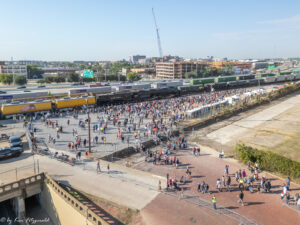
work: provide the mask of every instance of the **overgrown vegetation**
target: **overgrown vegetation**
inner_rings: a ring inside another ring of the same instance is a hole
[[[260,169],[272,172],[276,172],[289,177],[299,179],[300,177],[300,163],[287,158],[281,155],[268,151],[259,150],[245,145],[243,144],[238,144],[235,148],[236,155],[238,159],[245,163],[249,161],[253,163],[258,162]]]

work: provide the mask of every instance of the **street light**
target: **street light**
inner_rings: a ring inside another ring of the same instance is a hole
[[[89,146],[89,153],[91,153],[91,142],[90,127],[90,118],[89,114],[88,101],[88,96],[86,100],[87,107],[88,121],[88,132]]]

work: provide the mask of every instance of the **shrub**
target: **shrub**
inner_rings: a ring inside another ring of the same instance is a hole
[[[259,150],[245,145],[243,144],[238,144],[235,148],[235,152],[237,153],[237,158],[241,160],[242,162],[246,163],[249,161],[254,162],[252,163],[258,162],[259,165],[261,169],[272,172],[277,172],[282,174],[286,176],[289,176],[293,178],[299,178],[300,176],[300,163],[292,160],[288,158],[272,152],[268,151]]]

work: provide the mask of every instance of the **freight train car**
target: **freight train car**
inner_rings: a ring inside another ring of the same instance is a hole
[[[23,103],[25,102],[15,102],[7,104],[3,104],[1,108],[1,113],[2,117],[9,118],[11,118],[16,115],[25,114],[36,112],[47,112],[52,110],[52,105],[50,100],[36,100],[38,101],[29,102]]]
[[[62,109],[72,109],[78,107],[86,106],[88,103],[88,105],[92,105],[96,104],[96,100],[94,96],[89,96],[87,97],[69,98],[55,99],[53,102],[55,106],[55,109],[61,110]]]

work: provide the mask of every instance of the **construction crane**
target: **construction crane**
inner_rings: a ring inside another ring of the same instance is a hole
[[[158,28],[156,19],[154,11],[154,8],[152,8],[152,12],[153,16],[156,29],[157,37],[158,46],[159,52],[160,57],[163,58],[163,56],[161,44],[159,33],[159,29]]]

